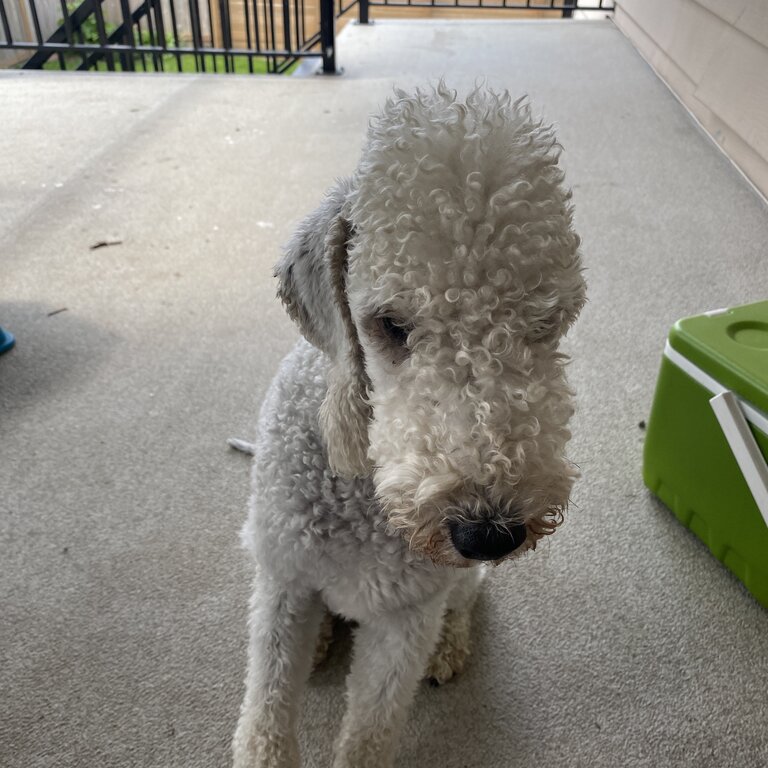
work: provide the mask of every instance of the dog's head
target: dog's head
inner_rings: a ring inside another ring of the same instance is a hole
[[[527,105],[479,88],[461,102],[443,86],[412,95],[398,92],[371,123],[361,162],[353,178],[338,182],[321,207],[301,225],[277,269],[281,297],[308,340],[330,355],[332,366],[320,418],[332,469],[345,476],[372,474],[377,495],[388,513],[389,525],[406,535],[412,546],[438,563],[465,566],[480,560],[496,562],[532,547],[561,522],[576,473],[564,454],[573,407],[559,342],[577,316],[586,298],[569,197],[558,162],[559,149],[551,129],[533,121]]]

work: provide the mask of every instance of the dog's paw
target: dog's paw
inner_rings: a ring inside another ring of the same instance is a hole
[[[334,618],[330,611],[326,609],[322,621],[316,642],[313,660],[313,669],[316,669],[324,663],[328,656],[330,647],[333,640],[334,624]]]
[[[434,688],[449,681],[463,671],[470,651],[469,636],[469,616],[449,610],[445,617],[440,639],[427,667],[425,678]]]
[[[241,718],[232,745],[233,759],[232,768],[299,768],[300,764],[298,742],[293,734],[283,734],[270,728],[260,728],[247,718]]]
[[[445,684],[463,671],[469,653],[467,648],[460,648],[446,647],[441,645],[430,660],[427,670],[425,678],[431,686],[436,687]]]

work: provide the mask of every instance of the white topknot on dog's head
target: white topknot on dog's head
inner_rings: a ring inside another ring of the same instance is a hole
[[[282,297],[307,338],[331,356],[333,365],[321,420],[332,466],[343,474],[372,474],[377,494],[387,511],[391,527],[407,536],[412,546],[441,564],[468,565],[477,560],[500,561],[512,553],[525,551],[560,523],[576,473],[564,454],[573,407],[559,343],[585,302],[585,289],[568,190],[564,188],[553,129],[533,120],[528,103],[478,87],[463,100],[443,85],[411,95],[398,90],[371,122],[360,165],[351,180],[339,183],[321,208],[301,228],[278,269]]]

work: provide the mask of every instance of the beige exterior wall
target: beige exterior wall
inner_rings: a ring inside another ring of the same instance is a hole
[[[768,0],[618,0],[615,18],[617,24],[731,158],[768,198]]]

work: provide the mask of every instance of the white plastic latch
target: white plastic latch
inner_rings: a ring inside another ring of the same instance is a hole
[[[710,399],[710,404],[759,510],[767,526],[768,524],[768,466],[751,431],[737,398],[733,392],[727,390]]]

